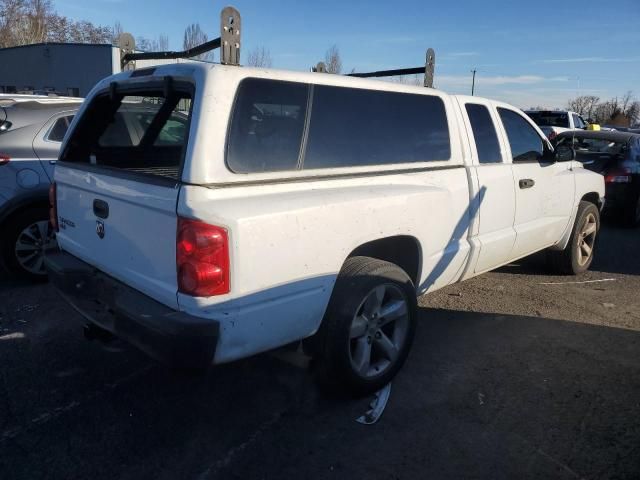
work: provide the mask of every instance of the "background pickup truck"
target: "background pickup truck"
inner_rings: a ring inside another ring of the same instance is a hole
[[[553,111],[529,110],[525,112],[539,127],[548,138],[553,141],[558,134],[569,130],[584,129],[587,127],[587,122],[583,119],[581,115],[576,112],[568,111]]]
[[[451,96],[437,90],[326,74],[290,72],[229,66],[182,64],[118,74],[97,85],[73,121],[62,148],[51,193],[51,220],[57,227],[60,252],[46,257],[51,278],[63,295],[96,326],[124,338],[160,360],[191,367],[227,362],[302,340],[307,351],[314,356],[318,380],[360,393],[378,389],[392,379],[407,357],[415,328],[416,296],[474,276],[547,248],[552,266],[566,274],[586,271],[592,260],[604,193],[603,177],[582,168],[569,147],[556,153],[539,128],[524,113],[509,105],[475,97]]]

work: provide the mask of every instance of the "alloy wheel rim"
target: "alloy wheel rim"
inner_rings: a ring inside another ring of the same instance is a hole
[[[29,225],[20,232],[16,241],[15,248],[15,257],[21,267],[26,271],[35,275],[46,275],[46,270],[44,264],[44,256],[46,251],[57,246],[57,242],[55,238],[55,234],[49,226],[49,222],[45,220],[33,223]]]
[[[409,324],[409,306],[406,298],[402,291],[394,284],[384,284],[376,287],[367,294],[354,315],[350,328],[349,349],[351,365],[353,369],[359,376],[368,378],[383,374],[396,362],[407,339]]]
[[[578,239],[577,257],[577,261],[580,266],[583,266],[589,262],[593,255],[593,251],[597,230],[597,221],[594,214],[590,213],[586,218],[580,231]]]

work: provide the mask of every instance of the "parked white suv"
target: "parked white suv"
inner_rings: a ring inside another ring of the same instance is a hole
[[[358,392],[372,391],[387,383],[400,368],[410,348],[416,321],[416,295],[463,280],[547,248],[555,266],[565,273],[582,273],[592,261],[604,191],[604,179],[571,160],[571,150],[561,162],[543,134],[524,113],[506,104],[473,97],[454,97],[433,89],[325,74],[191,64],[121,73],[98,83],[72,123],[58,162],[52,192],[52,220],[57,226],[60,252],[46,257],[50,276],[65,298],[93,323],[121,337],[161,360],[191,367],[228,362],[304,339],[307,350],[316,356],[319,378]]]

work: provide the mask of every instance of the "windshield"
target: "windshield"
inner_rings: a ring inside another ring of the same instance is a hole
[[[530,111],[526,114],[539,126],[548,126],[565,128],[569,128],[569,118],[567,112],[558,112],[536,111]]]
[[[626,141],[618,142],[607,139],[597,138],[579,138],[565,137],[558,143],[561,144],[571,146],[576,150],[577,160],[585,160],[584,156],[580,154],[598,153],[613,156],[626,154],[628,146]]]

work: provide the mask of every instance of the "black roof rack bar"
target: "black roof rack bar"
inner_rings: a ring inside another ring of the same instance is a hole
[[[183,51],[172,51],[150,52],[127,53],[122,59],[124,63],[137,60],[151,60],[168,59],[189,58],[194,57],[207,52],[221,47],[221,38],[217,38]]]
[[[182,51],[140,52],[135,52],[135,42],[132,35],[124,33],[119,36],[117,43],[121,50],[121,66],[123,70],[132,62],[138,60],[160,60],[186,58],[191,58],[216,49],[221,49],[221,63],[229,65],[239,65],[240,58],[241,32],[241,16],[237,9],[229,6],[222,10],[220,16],[220,37]]]
[[[429,48],[426,53],[426,61],[425,66],[420,67],[396,69],[359,73],[352,73],[345,75],[348,76],[362,78],[385,77],[411,75],[424,74],[424,87],[433,88],[433,80],[435,64],[435,53],[433,49]],[[321,70],[315,69],[313,71],[319,71]]]
[[[388,70],[370,72],[362,73],[352,73],[345,75],[348,76],[362,78],[383,77],[398,76],[418,74],[424,74],[425,70],[424,66],[420,67]]]

